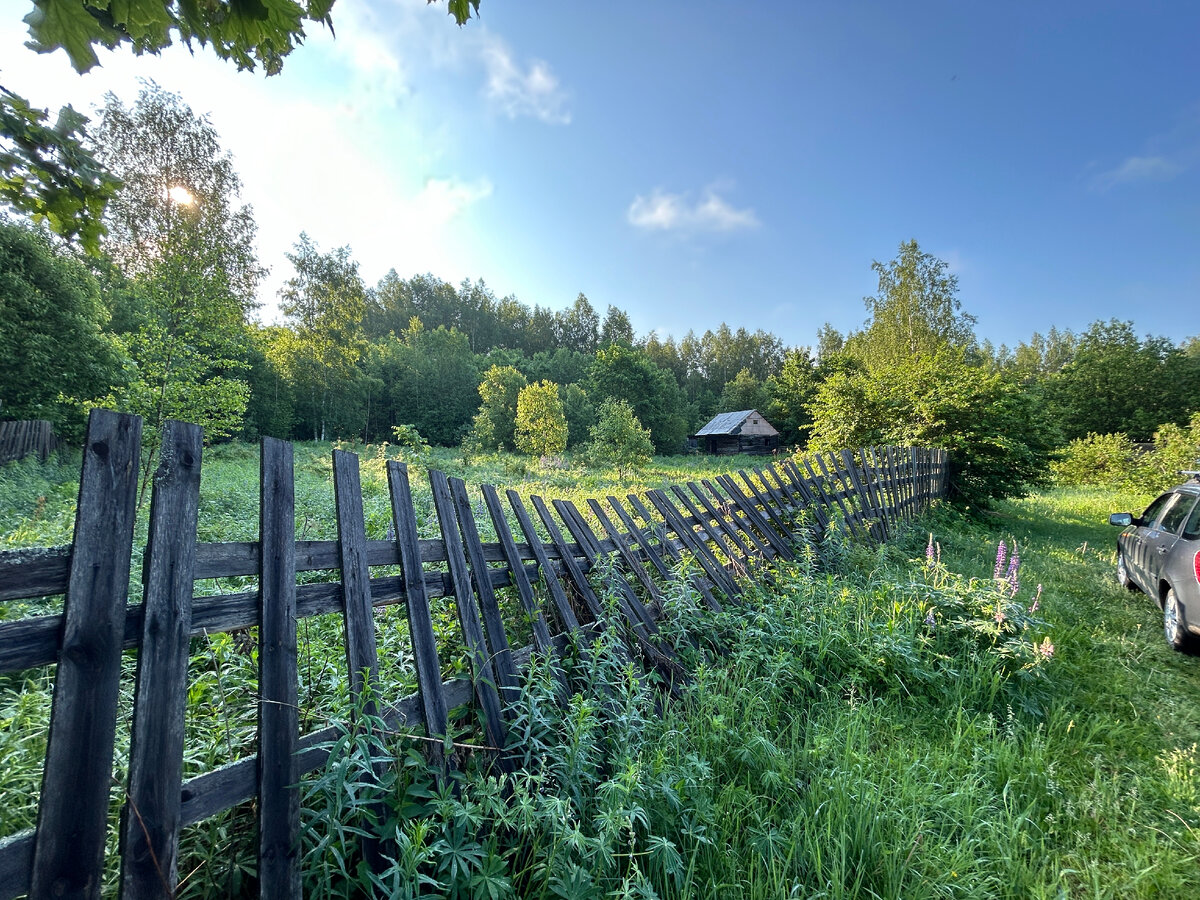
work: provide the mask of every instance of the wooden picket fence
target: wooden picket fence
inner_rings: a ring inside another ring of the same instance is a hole
[[[37,454],[40,461],[45,462],[51,452],[56,448],[57,442],[53,434],[51,422],[44,420],[28,420],[22,421],[6,420],[0,422],[0,465],[23,458],[33,453]]]
[[[344,620],[347,677],[354,697],[393,726],[445,736],[448,710],[473,700],[481,712],[491,747],[507,745],[506,695],[518,684],[519,662],[532,648],[513,649],[506,637],[496,588],[510,586],[532,622],[534,650],[559,653],[569,632],[619,627],[633,655],[671,686],[687,678],[677,660],[654,638],[667,624],[658,600],[673,563],[692,557],[693,583],[711,610],[737,600],[742,576],[774,558],[793,558],[797,523],[820,530],[836,521],[864,539],[885,540],[895,526],[945,494],[949,462],[945,451],[889,447],[825,454],[626,497],[587,501],[588,517],[570,501],[529,498],[544,533],[517,492],[479,487],[497,542],[484,543],[466,484],[435,470],[428,474],[442,540],[420,540],[406,465],[387,463],[394,540],[367,540],[357,456],[333,451],[337,541],[296,540],[292,446],[267,438],[261,445],[259,541],[235,543],[196,542],[203,435],[197,426],[170,421],[164,431],[150,508],[140,603],[130,603],[129,593],[142,425],[137,417],[95,410],[88,423],[73,546],[0,552],[0,601],[64,595],[63,613],[0,623],[0,674],[55,665],[54,694],[36,828],[0,840],[0,898],[99,897],[101,887],[123,649],[138,648],[126,802],[121,821],[121,891],[124,898],[173,896],[180,828],[256,798],[260,897],[300,897],[298,782],[325,763],[337,727],[299,734],[297,620],[337,612]],[[258,754],[182,780],[189,638],[257,626],[259,670]],[[375,607],[405,605],[418,690],[385,708],[378,672]],[[444,681],[429,600],[452,595],[468,658],[469,677]],[[197,579],[256,576],[258,589],[233,594],[193,596]],[[588,574],[601,565],[615,590],[621,622],[608,620]],[[338,580],[298,584],[298,573],[332,569]],[[434,764],[448,766],[438,740],[427,743]],[[371,576],[375,566],[398,566],[403,574]]]

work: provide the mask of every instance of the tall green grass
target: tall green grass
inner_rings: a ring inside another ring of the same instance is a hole
[[[1161,617],[1151,600],[1118,588],[1108,512],[1140,509],[1149,498],[1061,488],[1001,505],[984,520],[940,507],[880,549],[838,539],[802,547],[800,562],[757,573],[741,604],[709,616],[682,579],[670,586],[668,637],[695,677],[682,699],[664,703],[657,687],[610,641],[574,651],[562,672],[536,658],[519,704],[512,748],[517,773],[505,782],[490,772],[479,729],[467,710],[452,734],[460,774],[440,784],[425,764],[420,741],[360,718],[334,746],[329,768],[304,779],[305,881],[308,896],[553,897],[840,897],[1200,897],[1200,707],[1200,658],[1172,653],[1161,638]],[[236,636],[219,636],[195,646],[187,764],[194,771],[252,750],[253,651]],[[7,676],[0,683],[3,833],[31,822],[51,679],[44,672]],[[253,812],[248,806],[186,829],[181,896],[248,896],[255,891]],[[257,516],[256,450],[234,444],[207,451],[201,526],[204,540],[252,539]],[[0,480],[5,544],[53,543],[75,499],[68,463]],[[322,617],[302,637],[302,693],[309,727],[348,718],[337,617]],[[411,462],[551,497],[608,493],[613,485],[497,457],[472,470],[436,452]],[[298,532],[312,538],[334,537],[327,447],[298,448]],[[373,448],[362,456],[369,536],[382,537],[388,520],[382,462],[394,453]],[[386,691],[408,685],[402,622],[384,623],[394,664]],[[663,463],[629,490],[690,477],[688,464]],[[1015,579],[993,577],[999,541],[1021,556]],[[363,841],[380,839],[386,863],[375,873],[365,866]],[[437,531],[427,499],[417,497],[425,537]],[[456,627],[448,605],[441,624],[450,639]]]

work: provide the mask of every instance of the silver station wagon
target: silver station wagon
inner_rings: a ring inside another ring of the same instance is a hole
[[[1110,515],[1110,524],[1125,528],[1117,538],[1118,550],[1117,578],[1122,585],[1132,590],[1139,589],[1154,599],[1163,611],[1165,637],[1172,647],[1180,651],[1196,640],[1194,636],[1200,634],[1200,472],[1188,472],[1193,480],[1174,488],[1155,499],[1139,517],[1127,512]]]

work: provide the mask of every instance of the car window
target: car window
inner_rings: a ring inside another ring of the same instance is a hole
[[[1147,527],[1153,526],[1156,521],[1168,503],[1172,501],[1176,495],[1172,493],[1168,493],[1159,497],[1148,506],[1141,517],[1141,524]]]
[[[1200,539],[1200,503],[1197,503],[1184,525],[1181,536],[1186,540],[1195,540]]]
[[[1162,516],[1158,527],[1167,533],[1177,534],[1181,525],[1194,505],[1194,496],[1179,493],[1177,501],[1168,508]]]

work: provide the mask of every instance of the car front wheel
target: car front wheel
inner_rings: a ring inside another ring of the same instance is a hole
[[[1138,589],[1130,576],[1127,564],[1123,554],[1118,550],[1118,559],[1116,575],[1119,584],[1126,589],[1132,591]]]
[[[1164,633],[1167,641],[1174,650],[1184,650],[1189,642],[1189,637],[1183,612],[1173,588],[1169,588],[1164,600]]]

